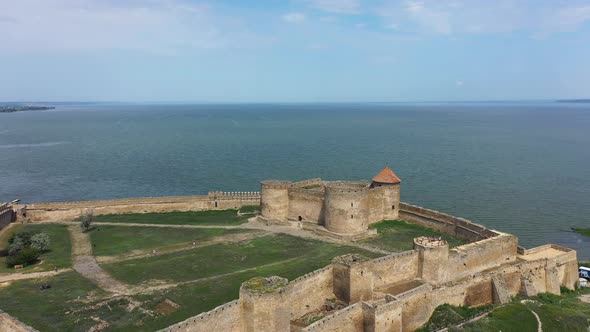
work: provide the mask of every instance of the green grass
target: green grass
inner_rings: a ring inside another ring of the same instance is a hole
[[[193,250],[188,254],[178,253],[105,265],[120,280],[138,282],[154,278],[184,281],[234,271],[249,267],[257,268],[158,291],[152,294],[132,296],[143,303],[140,307],[129,313],[124,310],[127,300],[117,300],[107,306],[95,308],[84,308],[95,303],[100,299],[88,300],[89,292],[99,296],[105,295],[76,273],[67,273],[43,280],[14,282],[6,287],[0,287],[0,308],[42,331],[87,331],[94,323],[87,317],[98,316],[111,324],[108,330],[117,331],[153,331],[166,327],[227,302],[238,298],[240,285],[251,278],[278,275],[292,280],[300,276],[328,265],[333,257],[349,253],[359,253],[372,257],[379,255],[358,248],[293,237],[286,235],[277,235],[258,238],[238,244],[216,245]],[[181,306],[171,314],[150,316],[143,313],[141,309],[152,310],[166,298]],[[53,285],[50,290],[40,292],[38,288],[43,282]],[[78,296],[87,301],[87,305],[77,302]],[[79,312],[71,313],[75,309]]]
[[[581,234],[588,236],[590,236],[590,229],[584,229],[576,228],[572,228],[573,231],[578,233]]]
[[[468,307],[462,306],[458,307],[447,304],[444,304],[436,308],[428,322],[422,327],[415,332],[424,332],[436,330],[446,327],[450,325],[459,323],[462,320],[476,315],[487,310],[491,309],[492,306]]]
[[[0,287],[1,309],[41,331],[86,331],[95,323],[88,317],[91,315],[69,314],[67,312],[80,307],[80,303],[75,301],[86,299],[90,296],[103,296],[105,293],[75,272],[67,272],[50,278],[22,280],[13,282],[8,286]],[[50,284],[52,288],[45,290],[38,289],[41,284]]]
[[[260,210],[260,206],[258,205],[250,205],[246,206],[242,206],[239,210],[240,213],[249,213],[254,214],[259,212]]]
[[[287,270],[292,263],[289,259],[302,259],[307,261],[310,266],[320,266],[327,265],[333,257],[353,252],[365,254],[374,258],[376,254],[355,248],[285,235],[272,235],[257,238],[239,243],[233,243],[213,245],[193,250],[177,252],[117,263],[106,264],[102,266],[116,278],[131,284],[138,284],[152,279],[174,281],[186,281],[233,272],[240,270],[258,267],[268,264],[275,263]]]
[[[543,331],[552,331],[585,332],[590,329],[590,304],[582,302],[577,298],[581,294],[586,294],[590,293],[590,289],[576,291],[569,291],[559,296],[548,294],[542,294],[530,298],[522,304],[518,298],[515,302],[500,307],[495,310],[486,317],[476,322],[471,323],[461,328],[455,328],[449,330],[451,331],[502,331],[507,332],[512,331],[516,332],[525,331],[537,331],[538,324],[531,311],[537,313],[542,323]]]
[[[94,217],[94,221],[99,222],[126,223],[162,224],[175,224],[198,225],[212,225],[235,226],[246,222],[251,216],[237,216],[237,210],[211,210],[207,211],[174,212],[158,213],[148,213],[142,214],[138,213],[126,214],[121,214],[99,215]]]
[[[374,237],[360,241],[385,250],[396,252],[410,250],[413,248],[413,239],[422,236],[440,236],[448,242],[450,247],[461,245],[470,242],[465,239],[447,234],[439,231],[424,227],[400,220],[389,220],[373,224],[370,228],[378,230],[378,235]]]
[[[162,328],[209,310],[215,307],[238,298],[239,290],[241,283],[255,277],[280,276],[292,280],[300,276],[325,266],[330,263],[332,257],[352,252],[362,252],[358,248],[337,246],[325,252],[318,251],[317,256],[309,257],[300,256],[288,263],[263,267],[248,271],[192,284],[187,284],[174,288],[157,292],[158,296],[154,299],[154,294],[141,296],[137,299],[153,302],[153,306],[160,298],[167,298],[181,306],[179,310],[168,316],[162,316],[152,320],[148,325],[156,329]]]
[[[199,229],[177,228],[145,227],[108,226],[100,225],[90,231],[90,237],[93,244],[93,252],[95,256],[108,256],[121,254],[129,252],[133,250],[149,249],[153,249],[175,244],[194,241],[199,242],[204,241],[212,237],[247,232],[249,230],[237,229]]]
[[[61,268],[66,268],[71,266],[71,250],[70,237],[66,225],[44,224],[25,224],[23,225],[17,225],[13,226],[5,232],[0,240],[1,249],[6,250],[8,245],[7,241],[11,234],[16,232],[29,231],[37,233],[42,231],[50,236],[50,251],[41,255],[39,260],[42,262],[17,270],[5,267],[6,257],[0,257],[0,273],[19,272],[37,272],[51,270],[56,267]],[[0,310],[2,308],[0,302]]]

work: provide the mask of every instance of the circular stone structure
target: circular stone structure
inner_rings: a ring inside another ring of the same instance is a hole
[[[366,231],[368,227],[368,196],[370,183],[366,181],[360,181],[356,182],[350,181],[337,181],[333,182],[328,182],[325,187],[325,213],[324,218],[325,228],[331,232],[343,234],[351,234],[360,233]]]
[[[266,278],[260,277],[256,277],[245,282],[241,285],[239,298],[242,308],[242,314],[244,327],[244,331],[261,332],[286,331],[290,331],[290,307],[285,290],[288,284],[288,280],[284,278],[275,276]]]
[[[268,180],[261,183],[261,216],[270,220],[286,220],[288,215],[289,207],[289,203],[288,188],[291,182],[290,181]]]

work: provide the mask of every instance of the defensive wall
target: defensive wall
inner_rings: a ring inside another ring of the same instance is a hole
[[[290,221],[296,221],[320,225],[330,232],[337,234],[357,234],[366,233],[369,225],[380,221],[397,219],[399,215],[400,183],[388,184],[365,181],[324,181],[317,178],[296,182],[277,180],[269,180],[261,182],[261,216],[268,221],[280,223]]]
[[[289,282],[286,286],[269,292],[260,303],[241,292],[237,300],[169,327],[161,331],[253,331],[268,332],[276,330],[245,322],[255,322],[259,313],[264,313],[264,319],[272,321],[272,326],[281,326],[285,330],[297,332],[340,331],[349,332],[413,331],[427,322],[436,307],[443,304],[474,306],[509,302],[512,296],[519,294],[530,296],[545,292],[559,294],[561,285],[573,290],[577,281],[577,258],[574,250],[554,245],[547,245],[527,250],[519,247],[515,236],[487,229],[463,219],[403,203],[400,209],[403,217],[405,211],[429,227],[434,222],[444,231],[476,238],[475,242],[449,249],[448,244],[443,239],[422,237],[414,240],[414,249],[373,259],[368,259],[358,255],[346,255],[335,258],[330,265]],[[326,312],[324,316],[308,324],[302,324],[300,318],[323,307],[327,299],[337,299],[347,304],[343,309]]]
[[[92,210],[94,215],[136,213],[151,213],[181,211],[192,211],[237,209],[243,206],[260,204],[260,192],[228,192],[217,191],[211,192],[207,195],[197,196],[181,196],[140,198],[94,201],[67,202],[45,203],[33,203],[19,208],[26,208],[25,217],[32,221],[71,220],[79,217],[83,213],[88,210]]]
[[[16,213],[13,209],[12,205],[6,203],[4,204],[0,204],[0,231],[4,228],[13,221],[14,221],[16,217]]]

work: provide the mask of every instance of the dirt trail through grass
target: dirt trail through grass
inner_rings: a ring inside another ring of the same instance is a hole
[[[159,248],[155,255],[150,249],[142,250],[136,250],[124,254],[112,256],[97,256],[96,259],[99,263],[111,263],[142,258],[149,257],[183,251],[195,249],[217,244],[224,244],[245,241],[269,234],[268,232],[258,231],[259,232],[231,234],[214,237],[206,241],[202,241],[195,245],[185,243],[168,246],[170,248]]]
[[[129,294],[129,286],[115,279],[99,266],[94,256],[92,256],[92,245],[88,234],[82,232],[78,225],[68,227],[72,241],[72,258],[74,270],[83,276],[96,284],[102,289],[108,292],[116,294],[127,295]]]
[[[72,269],[66,268],[68,269],[63,269],[56,271],[58,272],[52,271],[41,272],[23,273],[16,273],[4,274],[0,275],[0,283],[8,282],[17,280],[32,279],[46,277],[50,277],[66,272],[72,271]]]
[[[179,286],[189,284],[213,280],[225,277],[250,271],[254,271],[258,269],[262,269],[278,265],[280,265],[302,258],[300,257],[295,257],[271,263],[243,269],[217,275],[181,282],[168,283],[155,286],[138,286],[133,289],[132,293],[135,294],[147,293],[151,293],[155,291],[162,290]]]
[[[540,318],[536,312],[532,310],[529,309],[531,312],[535,317],[537,321],[538,325],[538,332],[543,332],[541,319]]]

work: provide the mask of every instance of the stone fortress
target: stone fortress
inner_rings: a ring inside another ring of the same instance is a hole
[[[470,243],[452,248],[443,239],[424,237],[414,239],[412,250],[373,259],[354,254],[337,257],[327,266],[291,281],[279,277],[255,278],[242,284],[238,299],[162,330],[167,332],[210,331],[261,332],[287,331],[298,332],[367,332],[412,331],[426,323],[437,306],[444,304],[472,306],[508,303],[514,295],[532,296],[544,292],[560,295],[561,287],[574,289],[578,279],[576,251],[550,244],[527,250],[518,246],[518,239],[513,235],[489,229],[462,218],[400,202],[400,180],[390,168],[386,166],[371,182],[325,181],[318,179],[295,182],[271,180],[262,182],[260,196],[261,215],[259,219],[270,224],[288,225],[323,233],[346,241],[371,235],[367,226],[379,221],[399,219],[468,239]],[[332,312],[310,323],[302,323],[301,318],[323,307],[329,299],[335,299],[345,304],[344,308]]]
[[[297,182],[271,180],[261,182],[261,217],[267,220],[281,223],[287,221],[296,221],[323,226],[327,232],[347,237],[367,234],[369,225],[384,220],[396,220],[399,216],[400,190],[401,181],[389,167],[385,167],[382,171],[373,178],[372,182],[362,181],[323,181],[319,179],[315,179]]]
[[[517,294],[530,296],[545,292],[559,295],[562,287],[574,289],[578,280],[577,256],[574,250],[550,244],[530,249],[520,247],[516,236],[487,228],[462,218],[400,202],[400,180],[390,168],[384,168],[371,182],[327,181],[315,179],[298,182],[278,181],[262,181],[261,192],[211,192],[206,196],[168,197],[68,203],[43,203],[3,207],[1,220],[22,219],[37,221],[73,219],[90,207],[96,214],[215,210],[260,204],[262,214],[257,218],[264,224],[287,228],[292,227],[326,235],[344,242],[372,235],[368,227],[378,221],[399,219],[467,239],[470,243],[451,248],[445,241],[438,238],[420,237],[413,240],[413,249],[373,259],[354,254],[337,257],[327,266],[290,281],[278,276],[252,279],[243,283],[237,299],[162,330],[168,332],[208,331],[239,332],[269,332],[282,331],[305,332],[327,331],[362,332],[413,331],[426,323],[437,306],[444,304],[472,306],[507,303]],[[328,301],[337,301],[343,305],[310,322],[301,319],[325,306]]]

